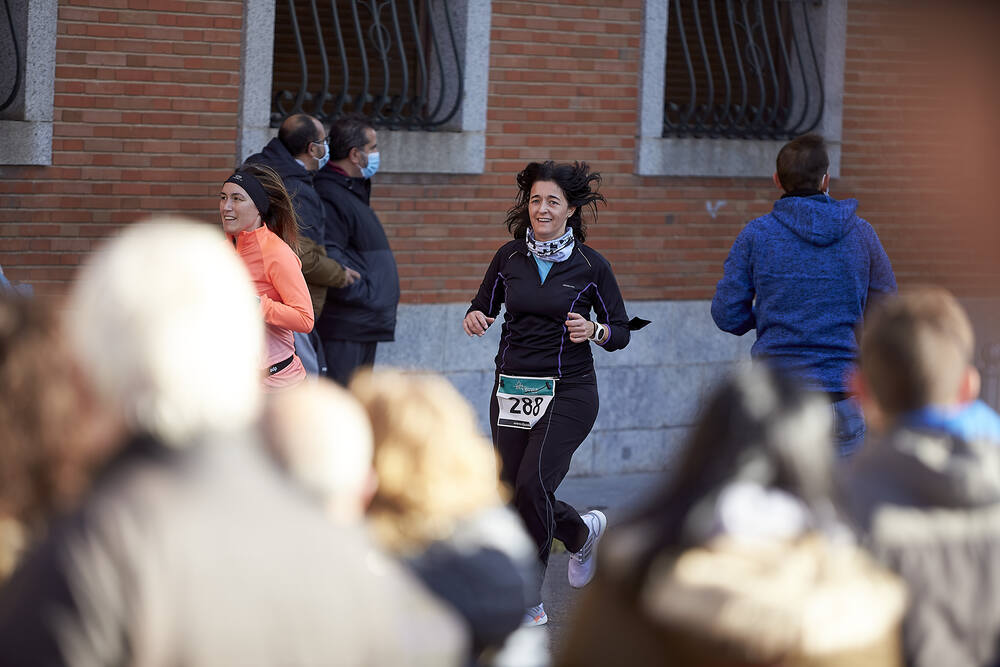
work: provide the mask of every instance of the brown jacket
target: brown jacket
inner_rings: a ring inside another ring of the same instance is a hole
[[[328,257],[324,247],[304,235],[299,237],[299,250],[298,255],[302,263],[302,272],[309,290],[315,316],[318,319],[325,304],[328,287],[338,288],[347,285],[347,277],[343,266],[338,262]]]

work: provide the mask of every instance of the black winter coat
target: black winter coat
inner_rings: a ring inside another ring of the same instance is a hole
[[[318,320],[317,328],[321,338],[365,342],[393,340],[400,289],[397,266],[383,227],[369,204],[371,185],[370,180],[350,177],[328,166],[316,174],[314,183],[326,209],[325,240],[327,254],[345,266],[358,270],[362,277],[350,286],[329,290],[327,304]]]
[[[324,241],[324,220],[325,214],[322,202],[314,187],[313,174],[295,160],[286,147],[276,138],[272,138],[262,151],[247,158],[246,162],[262,164],[276,171],[280,177],[292,200],[295,211],[299,218],[300,230],[305,236],[322,245]]]
[[[577,241],[570,258],[553,264],[543,284],[540,278],[537,265],[524,239],[516,239],[499,248],[469,309],[478,310],[490,317],[495,317],[504,303],[506,309],[496,364],[500,372],[539,377],[571,378],[594,371],[591,343],[572,343],[564,323],[570,310],[589,319],[593,309],[596,321],[610,327],[610,337],[600,346],[609,351],[624,348],[630,340],[630,328],[623,299],[609,262],[595,250]]]

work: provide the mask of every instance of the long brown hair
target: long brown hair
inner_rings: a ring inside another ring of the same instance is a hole
[[[299,222],[290,195],[284,186],[280,176],[271,168],[258,163],[245,163],[238,170],[254,176],[260,183],[266,192],[269,200],[269,207],[267,215],[262,215],[262,219],[268,228],[282,239],[298,254],[299,249],[298,244],[298,236]]]
[[[103,413],[98,409],[80,381],[76,366],[52,306],[0,290],[0,529],[5,518],[20,523],[28,533],[36,533],[52,515],[71,506],[86,485],[92,463],[110,443],[102,441],[105,433],[101,426]]]

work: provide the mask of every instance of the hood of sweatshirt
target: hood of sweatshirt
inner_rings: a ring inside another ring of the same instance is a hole
[[[856,199],[835,200],[826,195],[817,195],[808,197],[786,197],[775,202],[772,214],[779,222],[806,242],[816,246],[825,247],[837,242],[855,226],[857,218],[856,213],[858,203]]]

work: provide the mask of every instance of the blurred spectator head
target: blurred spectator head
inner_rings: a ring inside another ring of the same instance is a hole
[[[776,490],[802,503],[798,517],[811,522],[809,509],[828,512],[831,492],[832,444],[832,417],[829,401],[818,395],[805,391],[791,379],[762,364],[756,364],[739,371],[721,384],[707,402],[690,438],[682,450],[668,486],[642,513],[641,519],[655,518],[660,533],[653,551],[674,547],[688,547],[704,542],[718,532],[767,531],[767,516],[719,514],[722,492],[735,483],[745,483],[756,488]],[[726,526],[727,519],[749,520],[749,525]],[[790,530],[802,530],[810,526],[791,526]]]
[[[759,362],[730,376],[710,397],[665,486],[635,517],[609,533],[595,581],[584,591],[559,664],[611,664],[626,646],[641,657],[633,662],[645,664],[725,665],[899,665],[899,624],[904,608],[903,585],[854,546],[834,512],[832,501],[832,409],[828,398],[807,391]]]
[[[29,300],[12,292],[0,292],[0,580],[8,572],[17,551],[31,533],[36,533],[53,514],[69,507],[86,485],[91,464],[112,437],[80,378],[77,368],[66,346],[54,312],[44,302]]]
[[[818,134],[812,133],[797,137],[783,146],[776,159],[776,176],[780,187],[787,192],[809,189],[823,189],[822,184],[829,167],[829,160],[826,143],[823,137]]]
[[[183,446],[202,433],[237,432],[258,419],[262,400],[259,372],[264,333],[259,306],[245,268],[221,234],[210,226],[177,219],[165,219],[131,226],[92,257],[71,292],[68,317],[68,335],[79,362],[106,406],[135,434],[148,433],[173,446]]]
[[[306,382],[271,396],[266,411],[266,422],[270,446],[281,463],[306,490],[317,497],[335,519],[347,522],[360,521],[375,489],[372,432],[367,413],[350,393],[328,380],[320,378],[313,382]]]
[[[968,317],[955,298],[948,291],[938,288],[919,288],[879,302],[866,315],[861,341],[859,391],[874,401],[882,415],[890,420],[899,415],[931,405],[948,405],[973,400],[979,392],[979,375],[972,363],[974,348],[973,330]]]
[[[458,521],[502,503],[496,459],[489,442],[479,433],[474,413],[463,397],[444,379],[436,376],[408,374],[393,370],[359,372],[349,386],[367,412],[373,429],[378,487],[370,507],[369,516],[378,537],[391,550],[398,553],[418,551],[433,541],[449,537]]]

